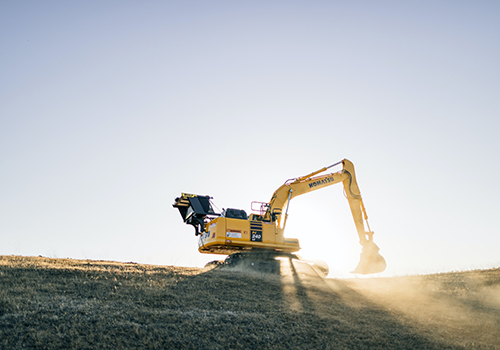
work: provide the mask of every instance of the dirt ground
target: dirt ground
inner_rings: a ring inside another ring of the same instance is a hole
[[[0,349],[135,349],[377,349],[500,349],[500,269],[393,278],[337,279],[322,278],[306,264],[286,259],[279,261],[279,273],[268,273],[244,269],[204,269],[108,262],[34,257],[0,256]]]

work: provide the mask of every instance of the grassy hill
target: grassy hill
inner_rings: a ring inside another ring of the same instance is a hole
[[[244,270],[182,268],[178,267],[35,257],[0,256],[0,349],[36,348],[43,349],[135,349],[432,349],[500,349],[500,269],[393,278],[349,279],[322,279],[306,264],[281,260],[281,274],[273,274]]]

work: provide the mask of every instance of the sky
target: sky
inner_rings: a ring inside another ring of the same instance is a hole
[[[498,226],[500,128],[500,4],[495,1],[249,1],[1,1],[0,7],[0,255],[40,256],[202,267],[209,261],[225,257],[198,253],[193,227],[184,224],[172,201],[183,192],[212,196],[217,208],[239,208],[251,212],[251,201],[269,201],[273,192],[288,179],[302,176],[346,158],[353,161],[374,237],[389,267],[378,277],[500,267],[500,234]],[[286,236],[300,239],[303,255],[328,262],[333,277],[347,277],[357,263],[361,249],[341,184],[295,198],[290,205]]]

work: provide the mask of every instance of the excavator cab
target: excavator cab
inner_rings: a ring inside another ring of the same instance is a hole
[[[231,208],[226,208],[228,209],[224,209],[221,216],[229,218],[233,218],[237,219],[248,220],[248,216],[246,212],[244,210]]]

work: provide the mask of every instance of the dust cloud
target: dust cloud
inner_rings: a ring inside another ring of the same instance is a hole
[[[491,345],[500,343],[500,269],[458,272],[429,275],[382,278],[361,278],[341,279],[325,278],[309,264],[294,260],[283,259],[280,263],[280,276],[284,302],[290,311],[301,314],[312,312],[323,317],[329,317],[333,309],[323,307],[329,303],[335,303],[350,310],[359,310],[376,309],[397,321],[397,323],[434,342],[460,348],[497,348]]]
[[[359,280],[353,279],[345,282],[348,286],[388,312],[404,324],[410,324],[418,331],[436,337],[445,337],[454,341],[455,345],[477,346],[481,344],[498,344],[500,340],[500,269],[447,273],[431,275],[384,278],[376,278]]]

